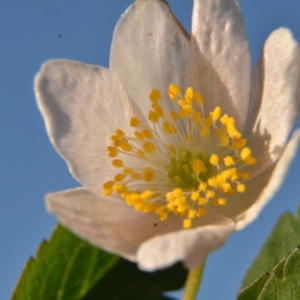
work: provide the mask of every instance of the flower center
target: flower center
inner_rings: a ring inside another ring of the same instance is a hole
[[[183,228],[191,228],[192,220],[206,214],[206,205],[218,206],[227,205],[228,199],[237,193],[244,193],[246,188],[246,181],[251,177],[247,167],[257,163],[256,159],[251,154],[251,149],[246,146],[247,140],[243,139],[241,133],[236,130],[234,118],[221,113],[221,108],[218,106],[206,116],[204,115],[202,95],[189,86],[183,96],[178,86],[171,84],[168,90],[169,100],[162,99],[160,91],[153,89],[150,95],[152,107],[148,115],[151,126],[145,124],[136,117],[131,118],[130,126],[139,129],[134,132],[134,136],[126,136],[122,129],[117,129],[111,137],[113,145],[108,147],[108,156],[112,158],[112,165],[116,168],[123,169],[114,178],[103,185],[103,195],[109,195],[116,192],[125,200],[127,204],[144,213],[154,212],[159,216],[161,221],[166,220],[170,212],[183,218]],[[132,161],[131,165],[123,161]]]

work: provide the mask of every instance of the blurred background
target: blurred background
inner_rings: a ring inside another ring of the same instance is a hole
[[[16,0],[2,2],[0,12],[0,177],[0,299],[8,299],[28,258],[35,255],[38,246],[43,239],[47,239],[56,223],[56,219],[45,211],[43,196],[49,192],[67,189],[78,186],[69,173],[64,162],[53,149],[46,134],[43,121],[36,105],[33,90],[33,79],[43,62],[52,58],[65,58],[108,67],[110,46],[114,27],[121,15],[133,0],[108,0],[104,1],[94,0]],[[235,299],[243,276],[279,217],[285,210],[295,213],[300,201],[299,183],[300,157],[299,152],[281,189],[255,222],[242,231],[234,233],[223,248],[211,254],[208,260],[201,289],[198,298],[208,300],[220,299],[225,300]],[[294,0],[238,0],[245,20],[247,34],[249,39],[253,65],[257,60],[265,40],[272,30],[282,26],[290,28],[298,42],[300,41],[300,23],[299,19],[300,1]],[[190,31],[192,0],[169,0],[172,10],[188,31]],[[180,299],[181,292],[172,293],[176,299]],[[299,120],[295,126],[300,127]]]

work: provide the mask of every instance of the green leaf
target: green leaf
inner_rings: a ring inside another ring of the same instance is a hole
[[[136,264],[129,262],[121,258],[116,265],[108,272],[106,274],[100,282],[94,286],[92,290],[82,299],[85,300],[96,300],[100,299],[119,300],[151,300],[170,299],[165,296],[162,296],[162,293],[167,291],[176,290],[182,288],[186,280],[187,274],[187,270],[183,268],[181,264],[179,263],[167,269],[150,273],[141,271],[138,269]]]
[[[280,263],[273,269],[271,273],[267,273],[262,276],[251,285],[243,290],[238,296],[237,300],[300,300],[300,248],[296,247],[290,254],[280,261]]]
[[[164,270],[151,273],[143,272],[139,270],[136,264],[132,263],[94,247],[77,237],[61,226],[57,226],[49,241],[42,242],[38,251],[36,259],[30,258],[26,266],[13,294],[12,300],[80,300],[97,300],[102,299],[135,300],[151,300],[170,299],[166,296],[161,294],[167,291],[176,290],[180,288],[184,285],[187,275],[187,270],[184,269],[181,264],[177,264],[170,268]]]
[[[248,286],[257,278],[266,272],[270,272],[279,261],[284,257],[293,249],[300,244],[300,208],[299,208],[297,216],[295,217],[289,213],[286,213],[281,216],[271,234],[265,243],[257,257],[248,271],[243,281],[242,288]]]
[[[77,237],[61,226],[57,226],[49,241],[42,242],[37,253],[36,259],[30,258],[15,289],[12,300],[48,300],[81,299],[105,274],[110,269],[116,264],[119,258],[94,247]]]

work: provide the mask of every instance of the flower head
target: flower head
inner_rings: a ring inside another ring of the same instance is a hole
[[[47,195],[47,208],[69,229],[94,244],[138,262],[141,268],[148,270],[162,268],[180,260],[189,268],[196,267],[210,251],[222,246],[234,229],[241,229],[254,219],[278,188],[295,153],[300,132],[296,132],[287,145],[288,137],[298,115],[300,70],[300,51],[289,30],[284,28],[274,31],[266,41],[261,57],[250,77],[250,57],[242,18],[235,0],[195,0],[192,19],[192,33],[190,38],[171,12],[169,7],[163,0],[139,0],[130,7],[117,24],[111,51],[110,69],[63,60],[48,61],[37,76],[35,85],[38,104],[45,119],[47,130],[53,145],[66,161],[73,175],[85,187]]]

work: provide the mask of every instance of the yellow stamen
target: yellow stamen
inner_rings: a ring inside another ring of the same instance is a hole
[[[214,199],[211,203],[215,206],[223,206],[227,204],[227,202],[225,198],[218,198]]]
[[[146,129],[145,128],[142,132],[143,136],[148,139],[151,139],[152,137],[152,135],[150,131]]]
[[[243,148],[243,149],[240,154],[242,160],[244,160],[250,156],[251,154],[251,149],[247,147]]]
[[[218,106],[214,109],[213,114],[213,119],[212,117],[213,122],[215,122],[220,118],[221,112],[221,108]]]
[[[138,118],[134,117],[132,118],[131,118],[130,122],[130,126],[135,127],[139,126],[141,122],[140,121]]]
[[[118,168],[120,168],[124,166],[123,161],[121,160],[115,159],[117,160],[113,160],[112,163],[112,165]]]
[[[191,228],[192,224],[192,223],[191,219],[184,219],[183,224],[183,228]]]
[[[153,180],[154,176],[154,170],[152,168],[148,167],[147,167],[143,169],[144,178],[145,182],[151,182]]]
[[[150,99],[153,103],[157,103],[160,98],[161,100],[161,94],[159,90],[155,89],[153,89],[149,97],[150,97]]]
[[[138,118],[133,116],[130,120],[130,127],[138,127],[132,136],[127,136],[121,128],[117,128],[111,136],[111,145],[107,147],[107,153],[111,160],[113,166],[122,170],[110,180],[104,183],[102,193],[108,196],[114,193],[118,193],[125,203],[141,213],[155,213],[161,221],[167,220],[170,213],[183,219],[183,228],[191,228],[193,220],[206,214],[205,205],[222,206],[227,205],[227,201],[234,206],[237,201],[242,201],[237,198],[230,201],[230,197],[237,193],[245,193],[247,181],[250,177],[251,165],[257,163],[256,158],[252,156],[251,149],[236,126],[236,120],[226,114],[222,114],[222,108],[218,106],[208,113],[203,107],[203,98],[201,94],[189,86],[183,95],[178,85],[172,84],[168,88],[169,99],[163,99],[160,90],[153,89],[149,95],[152,108],[148,113],[149,125],[145,124]],[[172,111],[168,111],[169,103],[172,99]],[[196,109],[194,102],[198,105]]]
[[[212,154],[210,158],[210,163],[213,165],[217,166],[219,162],[219,158],[218,155],[214,154]]]
[[[225,166],[227,166],[227,167],[232,165],[236,165],[235,164],[234,160],[232,156],[228,156],[223,159],[224,161]]]
[[[153,143],[149,142],[145,142],[143,145],[143,148],[146,153],[151,153],[155,151],[155,147]]]
[[[148,118],[151,122],[156,123],[157,121],[158,123],[159,117],[154,111],[149,111]]]

